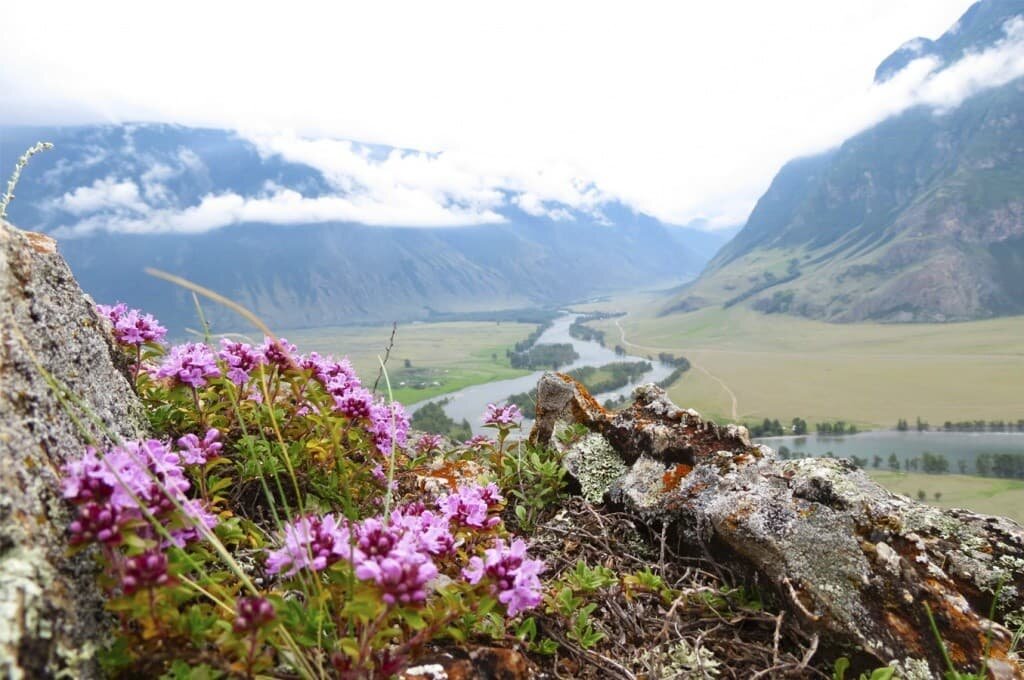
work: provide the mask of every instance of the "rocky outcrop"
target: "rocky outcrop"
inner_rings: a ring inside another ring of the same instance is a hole
[[[939,510],[886,491],[848,461],[828,459],[778,460],[769,448],[752,444],[743,426],[720,427],[670,403],[662,390],[652,385],[636,389],[634,405],[616,414],[602,409],[581,385],[564,375],[546,374],[538,384],[537,413],[531,441],[565,449],[557,434],[568,425],[581,424],[591,431],[564,450],[566,463],[584,494],[620,507],[649,526],[662,527],[682,550],[710,559],[771,589],[790,625],[828,649],[853,657],[864,668],[891,663],[923,669],[925,663],[936,676],[946,669],[941,645],[957,668],[978,670],[984,658],[993,677],[1024,678],[1011,652],[1011,627],[1024,623],[1024,528],[1010,520],[958,510]],[[933,632],[929,617],[934,619],[941,642]]]
[[[68,557],[65,535],[69,516],[58,486],[58,469],[67,457],[79,454],[90,441],[103,441],[106,433],[133,438],[142,432],[144,419],[140,404],[123,371],[116,366],[111,340],[50,238],[20,231],[0,221],[0,472],[0,675],[10,678],[93,677],[99,674],[92,654],[106,626],[90,554]],[[58,384],[71,394],[57,394]]]

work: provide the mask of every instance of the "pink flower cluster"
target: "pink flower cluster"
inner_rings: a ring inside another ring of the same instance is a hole
[[[77,544],[95,541],[113,545],[121,543],[123,527],[129,522],[141,519],[147,513],[171,527],[176,501],[188,515],[189,525],[182,529],[177,524],[169,532],[174,543],[181,545],[197,536],[196,522],[208,527],[216,526],[217,520],[200,501],[187,498],[190,485],[182,467],[182,457],[163,442],[151,439],[143,442],[129,442],[110,448],[101,456],[90,446],[81,458],[67,463],[63,468],[62,495],[78,506],[77,518],[70,524],[71,542]]]
[[[369,421],[368,431],[380,453],[390,455],[393,447],[401,447],[406,444],[410,425],[408,416],[400,403],[394,402],[388,404],[383,401],[375,401],[371,392],[364,388],[347,359],[337,361],[330,357],[321,357],[314,352],[300,360],[300,366],[310,370],[334,401],[336,411],[349,418]]]
[[[204,465],[208,460],[219,456],[223,446],[220,441],[221,433],[215,428],[210,428],[201,441],[197,435],[190,433],[178,439],[177,443],[181,450],[181,456],[185,465]]]
[[[236,604],[236,616],[233,623],[233,630],[238,634],[253,633],[272,621],[276,616],[273,604],[267,598],[251,596],[238,597]]]
[[[515,404],[507,404],[500,406],[493,404],[488,404],[483,419],[483,424],[488,427],[492,427],[505,430],[520,426],[523,415]]]
[[[415,449],[418,454],[425,454],[442,448],[445,439],[441,435],[428,433],[420,436],[415,445]]]
[[[507,612],[510,617],[538,605],[541,600],[542,586],[538,575],[545,569],[543,561],[526,558],[526,543],[521,539],[516,539],[508,546],[503,539],[496,539],[493,548],[486,549],[484,558],[476,556],[472,557],[469,564],[462,572],[464,578],[471,584],[476,584],[485,579],[489,582],[491,593],[497,595],[499,601],[506,605]]]
[[[95,305],[98,314],[110,320],[113,325],[115,339],[120,345],[138,347],[146,343],[160,343],[166,335],[167,330],[151,314],[143,314],[139,309],[129,309],[125,303],[118,303],[112,306],[108,305]]]
[[[456,492],[444,496],[438,499],[437,506],[444,516],[453,521],[459,526],[481,529],[490,528],[500,523],[501,519],[498,515],[490,515],[490,511],[495,508],[504,500],[496,484],[491,483],[486,486],[472,485],[459,487]]]
[[[501,519],[488,516],[488,511],[502,500],[497,487],[491,484],[485,487],[468,485],[438,502],[438,513],[419,503],[394,510],[385,522],[383,518],[369,518],[359,522],[349,522],[332,515],[302,517],[286,526],[282,547],[270,552],[267,561],[268,572],[290,577],[302,570],[320,571],[341,560],[351,564],[358,579],[374,583],[387,604],[414,605],[424,602],[431,584],[439,574],[435,558],[455,555],[456,540],[451,531],[452,525],[482,529],[493,527]],[[476,556],[462,573],[474,585],[486,576],[511,616],[540,602],[540,583],[536,576],[543,568],[543,562],[525,559],[525,543],[516,540],[507,550],[502,543],[487,551],[484,560]]]
[[[236,385],[240,386],[245,384],[250,379],[252,372],[260,366],[267,363],[262,348],[254,348],[249,344],[222,338],[220,342],[221,348],[217,355],[227,365],[227,378]]]
[[[216,362],[216,358],[213,352],[207,345],[200,343],[187,343],[180,345],[173,346],[163,360],[155,375],[159,378],[167,378],[178,384],[187,385],[195,389],[203,388],[207,383],[208,378],[219,377],[221,374]]]

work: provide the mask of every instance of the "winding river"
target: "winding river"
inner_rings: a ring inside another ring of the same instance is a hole
[[[559,368],[562,372],[586,366],[599,367],[613,362],[649,360],[653,368],[633,382],[616,390],[594,395],[600,402],[623,395],[629,395],[637,385],[663,380],[674,370],[673,366],[657,360],[628,355],[619,357],[613,350],[594,341],[580,340],[569,336],[569,327],[581,314],[568,313],[555,319],[552,324],[538,339],[536,344],[571,344],[580,357],[570,364]],[[544,371],[537,371],[528,375],[517,378],[471,386],[456,392],[421,401],[408,407],[408,412],[412,413],[427,403],[449,400],[443,407],[447,415],[457,422],[468,420],[475,434],[491,432],[482,428],[481,417],[489,403],[503,403],[513,394],[527,392],[534,388]],[[524,431],[528,431],[531,423],[527,421],[523,424]]]

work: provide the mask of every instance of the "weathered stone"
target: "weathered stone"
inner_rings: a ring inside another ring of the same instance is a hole
[[[105,621],[90,554],[67,558],[66,529],[70,517],[57,485],[59,468],[66,458],[80,454],[89,439],[103,440],[103,434],[80,409],[72,419],[44,377],[41,368],[76,395],[109,430],[121,436],[136,436],[144,429],[142,408],[123,372],[115,364],[111,340],[49,237],[22,232],[0,221],[0,462],[0,674],[4,677],[95,677],[99,672],[92,654],[105,631]]]
[[[600,408],[582,386],[566,376],[546,374],[538,384],[538,417],[530,438],[537,443],[562,446],[552,434],[569,424],[583,424],[595,434],[577,440],[565,455],[575,459],[573,476],[588,480],[587,450],[604,450],[592,438],[599,435],[629,469],[618,480],[609,480],[603,497],[647,522],[668,526],[671,538],[692,551],[715,559],[771,588],[782,605],[793,612],[786,620],[831,648],[860,658],[862,665],[926,663],[934,674],[946,669],[927,615],[930,609],[951,659],[961,669],[978,669],[987,652],[989,670],[995,677],[1020,678],[1024,673],[1011,653],[1011,633],[1004,624],[1018,625],[1024,606],[1024,528],[1010,520],[959,510],[944,511],[886,491],[848,461],[831,459],[777,460],[770,448],[752,445],[744,427],[719,427],[673,405],[657,386],[638,387],[633,406],[615,414]]]

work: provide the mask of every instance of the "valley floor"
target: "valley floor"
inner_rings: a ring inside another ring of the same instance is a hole
[[[505,351],[532,333],[536,325],[508,322],[444,322],[399,324],[387,368],[395,399],[409,404],[474,385],[526,375],[530,372],[511,368]],[[391,326],[369,326],[365,327],[335,327],[286,331],[283,335],[304,349],[337,356],[348,356],[359,374],[370,384],[381,368],[377,357],[382,359],[388,346],[392,330]],[[382,378],[380,391],[386,389]]]
[[[1004,516],[1024,524],[1024,481],[960,475],[937,475],[917,473],[901,473],[869,469],[870,476],[889,490],[917,499],[920,491],[925,491],[927,503],[943,508],[965,508],[979,513]],[[935,492],[942,494],[939,498],[935,498]]]
[[[893,428],[900,417],[912,421],[918,416],[938,426],[945,421],[1013,419],[1024,418],[1024,316],[955,324],[830,324],[782,315],[764,315],[738,306],[725,310],[718,307],[662,317],[656,315],[664,294],[644,294],[613,299],[589,308],[610,311],[629,311],[628,316],[591,323],[605,332],[609,343],[622,344],[630,353],[655,354],[662,351],[685,355],[695,366],[670,388],[669,394],[678,405],[693,408],[714,419],[748,422],[771,418],[786,423],[798,416],[810,423],[843,420],[864,429]]]

